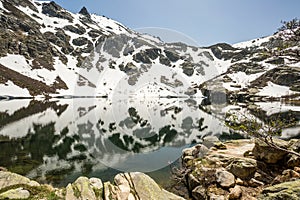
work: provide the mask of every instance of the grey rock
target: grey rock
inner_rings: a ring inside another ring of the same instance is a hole
[[[100,191],[103,187],[101,189],[101,186],[98,180],[97,181],[92,179],[93,181],[92,183],[88,178],[84,177],[79,177],[73,184],[69,184],[66,189],[66,199],[82,199],[86,200],[88,199],[92,200],[97,199],[96,195],[93,189],[94,186],[98,187]]]
[[[47,15],[51,17],[56,17],[69,20],[71,22],[73,22],[73,20],[72,16],[61,7],[53,1],[49,2],[51,3],[43,3],[42,9],[42,13]]]
[[[72,25],[68,25],[64,27],[64,30],[67,30],[74,33],[81,35],[85,33],[86,31],[86,29],[78,24],[76,24],[76,27]]]
[[[87,17],[90,17],[90,13],[88,11],[86,7],[83,7],[79,12],[79,14],[83,15]]]
[[[206,137],[202,138],[203,142],[201,143],[204,145],[208,148],[213,147],[215,144],[216,143],[220,142],[219,138],[215,136],[204,136]]]
[[[30,183],[31,181],[31,180],[25,177],[14,173],[2,171],[0,171],[0,190],[11,186],[18,185],[26,185]]]
[[[233,174],[229,172],[225,171],[217,171],[216,174],[217,182],[219,183],[221,187],[225,188],[229,188],[235,185],[235,178]]]
[[[261,160],[267,163],[272,164],[276,163],[284,158],[287,154],[287,152],[281,150],[276,148],[272,147],[261,140],[257,139],[255,141],[255,145],[252,151],[254,156],[257,160]],[[288,142],[279,139],[275,139],[274,137],[273,142],[274,140],[275,144],[282,148],[287,148],[288,146]]]
[[[264,189],[258,199],[265,200],[275,200],[273,199],[280,200],[287,200],[285,199],[294,200],[299,200],[300,194],[300,180],[295,181],[287,182],[276,185],[274,185]]]
[[[240,198],[242,194],[242,190],[240,186],[236,185],[234,188],[230,188],[230,192],[229,197],[230,200],[238,199]]]
[[[228,171],[235,175],[237,177],[243,179],[251,179],[254,175],[256,171],[257,166],[257,162],[253,159],[247,158],[239,158],[235,159],[226,167]]]
[[[88,39],[84,37],[81,37],[73,39],[72,43],[77,46],[82,46],[88,44]]]
[[[191,173],[189,175],[188,173],[188,178],[187,178],[189,190],[193,190],[195,188],[200,185],[200,181]]]
[[[189,62],[183,62],[185,63],[181,64],[182,70],[183,68],[183,73],[187,75],[188,76],[192,76],[194,73],[194,64],[193,64]]]
[[[206,200],[208,198],[206,193],[206,189],[204,187],[200,186],[196,187],[196,188],[192,190],[192,195],[194,199],[199,200]]]
[[[28,199],[30,196],[30,192],[22,188],[18,188],[16,189],[12,189],[0,194],[0,199]]]
[[[209,195],[209,199],[212,200],[225,200],[225,197],[222,195],[217,195],[212,193],[212,194]]]
[[[184,199],[164,190],[155,183],[155,181],[145,174],[137,172],[132,173],[118,174],[114,180],[116,186],[109,185],[104,184],[104,188],[105,198],[107,198],[107,193],[110,193],[120,199],[132,199],[136,198],[146,200],[153,200],[151,199],[160,200],[182,200]]]

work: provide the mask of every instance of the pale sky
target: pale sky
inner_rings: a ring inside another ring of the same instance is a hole
[[[182,33],[196,42],[200,46],[206,46],[221,42],[225,42],[231,44],[270,35],[276,32],[277,28],[281,26],[280,20],[289,20],[300,16],[300,0],[184,0],[104,0],[54,0],[59,4],[66,9],[76,13],[85,5],[91,14],[92,13],[106,16],[115,20],[132,29],[138,29],[148,27],[164,28]]]

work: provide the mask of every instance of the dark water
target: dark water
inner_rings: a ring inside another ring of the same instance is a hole
[[[244,110],[245,105],[209,104],[204,104],[202,99],[154,99],[127,100],[112,102],[106,99],[55,99],[47,101],[23,100],[0,101],[0,166],[6,167],[11,171],[24,175],[43,183],[48,183],[58,186],[64,186],[82,175],[90,177],[99,177],[104,181],[111,180],[119,172],[139,171],[147,173],[162,185],[167,185],[171,175],[172,167],[178,165],[182,150],[196,143],[200,143],[203,137],[209,135],[215,135],[223,140],[243,137],[229,131],[224,125],[227,110]],[[262,103],[256,105],[267,115],[274,115],[278,105],[273,103]],[[299,124],[283,132],[283,138],[299,137]],[[299,116],[299,105],[288,105],[284,108],[281,104],[281,112],[293,110],[293,113]]]

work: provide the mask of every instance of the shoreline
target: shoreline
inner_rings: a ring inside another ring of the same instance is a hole
[[[171,192],[162,188],[149,176],[141,172],[121,173],[116,175],[113,182],[103,182],[99,177],[95,178],[80,177],[72,183],[70,183],[65,187],[57,188],[47,184],[40,184],[23,176],[10,172],[6,171],[5,168],[0,168],[0,199],[99,199],[134,199],[138,198],[143,199],[218,199],[240,199],[244,200],[249,199],[267,199],[280,198],[287,195],[291,199],[297,199],[300,183],[300,158],[298,158],[271,148],[260,141],[256,139],[248,139],[232,140],[224,142],[219,141],[216,137],[210,136],[203,141],[203,144],[198,144],[190,148],[184,149],[182,155],[182,166],[176,170],[178,184],[172,188],[168,188]],[[276,139],[277,144],[296,151],[300,151],[300,139],[294,139],[287,141]],[[279,191],[278,188],[284,188]]]

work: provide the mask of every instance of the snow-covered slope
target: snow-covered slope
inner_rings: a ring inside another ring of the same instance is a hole
[[[300,94],[300,41],[296,35],[292,36],[291,32],[281,31],[271,36],[239,43],[232,46],[224,44],[218,44],[211,47],[213,52],[219,59],[228,60],[231,62],[226,72],[221,74],[213,79],[200,86],[202,90],[210,90],[208,86],[213,85],[217,83],[220,87],[224,88],[231,98],[235,98],[243,95],[245,100],[253,97],[258,99],[265,98],[299,98]],[[295,29],[295,34],[297,34]]]
[[[35,0],[15,1],[1,0],[1,16],[10,22],[0,26],[3,31],[1,39],[7,42],[1,47],[0,56],[0,63],[4,72],[7,67],[10,73],[3,73],[0,80],[0,86],[6,89],[0,90],[0,96],[36,96],[41,95],[60,96],[64,95],[81,96],[103,96],[114,95],[122,92],[132,96],[142,91],[156,96],[189,95],[196,94],[192,87],[201,83],[227,70],[229,61],[221,61],[214,56],[210,49],[192,47],[184,44],[166,44],[154,37],[134,32],[117,22],[102,16],[92,15],[84,8],[77,14],[70,13],[53,2],[33,1]],[[148,84],[151,90],[143,87]],[[40,90],[34,86],[39,85]],[[19,21],[20,17],[24,20]]]
[[[117,22],[106,17],[91,14],[84,8],[77,14],[69,12],[53,2],[29,0],[0,0],[0,96],[26,97],[33,96],[106,96],[116,99],[126,97],[155,96],[159,97],[174,96],[203,96],[199,89],[208,89],[205,83],[216,81],[217,83],[210,84],[214,90],[219,90],[227,93],[234,97],[238,94],[247,93],[255,96],[280,97],[288,95],[299,96],[300,81],[299,68],[300,64],[299,53],[299,41],[293,40],[292,32],[282,31],[271,36],[237,44],[232,46],[225,44],[217,44],[207,48],[194,47],[179,43],[167,44],[154,37],[137,33]]]

